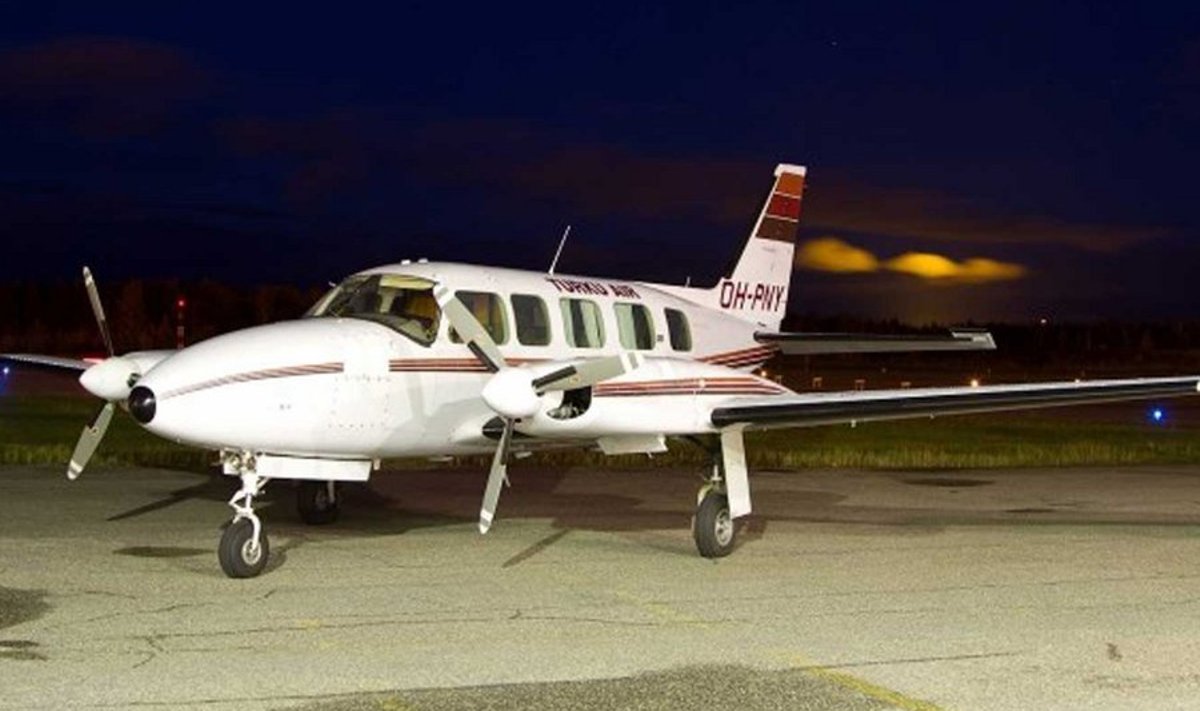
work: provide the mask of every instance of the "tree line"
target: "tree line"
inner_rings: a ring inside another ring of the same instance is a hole
[[[234,329],[302,316],[328,287],[287,285],[234,285],[208,280],[196,281],[135,279],[101,286],[101,294],[118,351],[174,347],[180,312],[178,301],[183,298],[182,319],[188,344]],[[1016,323],[964,324],[991,329],[1004,357],[1033,364],[1069,361],[1089,363],[1194,360],[1200,351],[1200,320],[1138,323],[1111,321],[1063,323]],[[0,351],[56,353],[66,355],[97,354],[104,349],[81,282],[27,282],[0,284]],[[881,333],[945,333],[945,324],[912,325],[895,320],[873,320],[858,317],[792,313],[784,323],[785,330],[820,332]]]
[[[147,280],[135,279],[99,287],[117,351],[175,347],[177,326],[183,323],[186,343],[193,343],[224,332],[253,325],[300,317],[321,295],[325,288],[288,285],[235,286],[214,281]],[[103,345],[82,282],[21,282],[0,285],[0,350],[11,352],[38,352],[76,355],[101,352]]]

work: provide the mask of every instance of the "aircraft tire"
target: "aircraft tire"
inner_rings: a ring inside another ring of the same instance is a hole
[[[257,576],[265,569],[269,556],[269,542],[265,530],[261,531],[259,550],[252,552],[250,543],[253,532],[253,524],[248,519],[241,519],[228,526],[222,535],[218,549],[218,558],[223,572],[230,578],[248,578]]]
[[[693,536],[698,550],[704,558],[717,558],[726,556],[733,551],[736,538],[736,530],[734,522],[730,517],[728,500],[725,495],[714,490],[710,490],[704,496],[697,508],[692,522]]]
[[[299,517],[307,525],[324,525],[332,523],[337,520],[339,512],[337,499],[330,499],[326,481],[299,481],[297,488],[297,509]]]

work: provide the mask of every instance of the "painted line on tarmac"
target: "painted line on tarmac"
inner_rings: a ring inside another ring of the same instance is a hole
[[[820,679],[828,681],[838,686],[864,695],[875,700],[889,704],[904,711],[946,711],[943,707],[924,700],[915,698],[836,669],[818,664],[800,655],[791,655],[789,660],[794,668]]]

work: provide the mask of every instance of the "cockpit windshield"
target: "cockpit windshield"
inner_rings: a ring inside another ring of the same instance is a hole
[[[385,325],[423,345],[430,345],[436,337],[440,321],[440,309],[433,295],[433,283],[421,278],[389,274],[351,276],[328,293],[309,310],[307,317],[349,317],[374,321]]]

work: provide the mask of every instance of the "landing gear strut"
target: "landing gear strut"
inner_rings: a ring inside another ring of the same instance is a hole
[[[260,519],[253,510],[253,499],[262,492],[267,480],[255,474],[253,459],[240,461],[239,466],[242,488],[230,499],[229,504],[234,509],[234,518],[222,535],[218,549],[218,558],[222,569],[227,576],[234,578],[247,578],[256,576],[264,570],[269,556],[269,542]]]
[[[304,523],[311,525],[323,525],[331,523],[337,520],[339,512],[338,508],[337,489],[335,482],[328,482],[303,480],[299,482],[297,488],[297,511],[300,518]]]
[[[743,437],[741,429],[726,429],[721,432],[716,442],[696,437],[688,439],[695,444],[705,449],[711,457],[711,473],[697,496],[697,508],[692,521],[693,538],[701,555],[707,558],[717,558],[729,555],[735,547],[737,528],[735,520],[751,513],[750,495]]]

